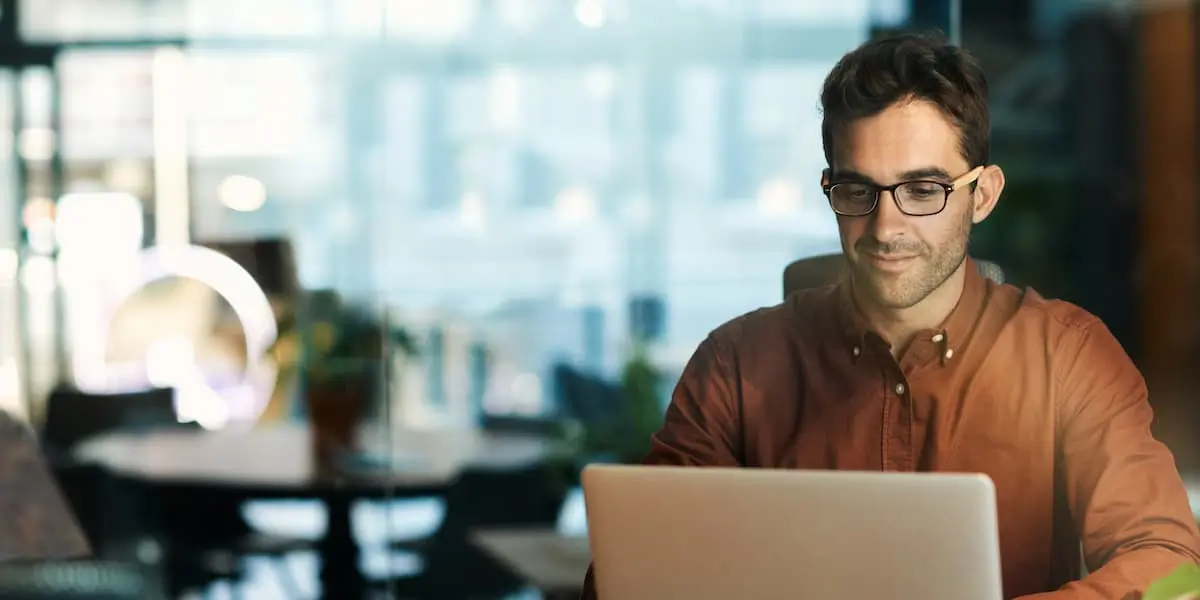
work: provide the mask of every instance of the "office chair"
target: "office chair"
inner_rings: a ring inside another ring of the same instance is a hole
[[[233,581],[242,577],[241,558],[252,556],[280,558],[292,552],[312,549],[313,543],[306,539],[261,534],[252,530],[239,513],[242,497],[166,487],[135,486],[114,480],[102,468],[73,461],[71,453],[78,444],[94,436],[115,431],[180,428],[194,428],[198,425],[178,423],[173,389],[161,388],[118,394],[94,394],[60,386],[49,395],[42,435],[43,450],[50,459],[56,476],[94,549],[127,542],[130,534],[144,533],[146,512],[131,508],[144,504],[157,516],[157,532],[179,551],[169,555],[167,585],[175,592],[207,585],[215,581]],[[294,589],[291,574],[279,563],[276,571],[283,586]],[[119,508],[120,518],[112,513]]]
[[[45,418],[42,425],[41,438],[44,449],[51,458],[68,460],[70,452],[81,442],[95,436],[117,430],[171,427],[179,426],[174,406],[174,389],[159,388],[127,393],[98,395],[63,387],[59,387],[52,391],[47,401]]]
[[[447,491],[445,497],[445,517],[435,532],[423,539],[390,544],[393,549],[415,552],[423,559],[424,569],[419,574],[376,581],[374,587],[394,587],[399,597],[417,600],[467,600],[477,598],[502,598],[518,592],[524,583],[506,567],[498,563],[469,540],[471,532],[481,528],[512,527],[548,528],[555,526],[567,492],[541,464],[514,470],[466,469]]]

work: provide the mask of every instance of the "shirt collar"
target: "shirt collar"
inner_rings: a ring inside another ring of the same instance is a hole
[[[939,346],[942,365],[949,361],[971,335],[987,296],[989,282],[979,273],[978,266],[971,258],[967,256],[963,292],[953,310],[938,328],[919,332],[917,336],[928,336],[931,341]],[[882,338],[873,331],[860,312],[853,297],[851,280],[847,274],[837,285],[836,295],[841,329],[853,355],[857,358],[862,352],[870,337]]]

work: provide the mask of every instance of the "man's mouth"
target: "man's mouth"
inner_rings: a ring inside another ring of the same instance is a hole
[[[901,270],[905,268],[916,259],[919,255],[903,255],[866,253],[865,256],[872,265],[877,268],[883,270]]]

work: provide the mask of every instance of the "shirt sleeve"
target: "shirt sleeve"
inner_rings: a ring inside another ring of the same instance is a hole
[[[1121,600],[1138,597],[1150,584],[1182,564],[1200,561],[1200,535],[1171,452],[1151,435],[1152,411],[1145,382],[1116,339],[1102,323],[1095,321],[1064,342],[1064,348],[1076,347],[1059,381],[1060,403],[1060,440],[1067,499],[1076,530],[1080,535],[1089,575],[1054,592],[1035,596],[1046,600]]]
[[[650,450],[643,463],[649,465],[680,466],[741,466],[741,415],[734,358],[722,349],[722,344],[710,335],[697,349],[687,364],[674,391],[661,428],[652,438]],[[585,578],[581,600],[597,600],[592,569],[590,566]]]

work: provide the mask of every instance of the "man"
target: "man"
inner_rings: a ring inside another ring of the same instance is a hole
[[[988,163],[989,119],[985,76],[964,50],[929,38],[906,36],[870,42],[846,55],[827,76],[821,96],[826,170],[821,181],[837,219],[849,275],[837,285],[795,293],[781,305],[752,312],[717,328],[702,342],[680,379],[661,430],[653,438],[647,464],[857,470],[982,472],[994,479],[997,495],[1005,598],[1050,592],[1042,598],[1116,600],[1133,596],[1179,565],[1200,560],[1200,539],[1173,457],[1150,433],[1152,415],[1143,378],[1103,323],[1078,307],[984,279],[966,253],[970,231],[994,210],[1006,181],[1000,168]],[[1080,545],[1090,574],[1080,580]],[[595,597],[589,572],[583,597]]]

